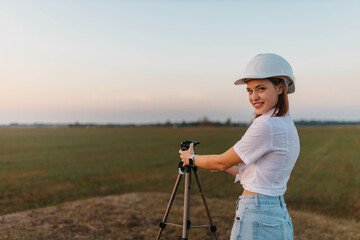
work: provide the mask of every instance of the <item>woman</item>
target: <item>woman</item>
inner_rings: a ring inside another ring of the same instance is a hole
[[[300,148],[298,133],[288,112],[289,107],[288,94],[295,92],[295,80],[290,64],[283,58],[275,54],[266,53],[255,56],[246,66],[244,76],[235,82],[236,85],[246,84],[250,102],[255,109],[255,119],[244,135],[237,143],[223,154],[215,155],[194,155],[193,145],[186,151],[179,151],[180,157],[185,165],[189,165],[189,159],[192,159],[195,165],[213,171],[225,171],[236,177],[236,181],[240,181],[243,187],[243,192],[237,202],[235,219],[230,239],[267,239],[293,239],[293,229],[283,196],[286,190],[286,185],[299,154]]]

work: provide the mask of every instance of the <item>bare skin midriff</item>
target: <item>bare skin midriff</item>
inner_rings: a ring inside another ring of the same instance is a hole
[[[249,191],[245,189],[244,188],[242,195],[258,195],[259,193]]]

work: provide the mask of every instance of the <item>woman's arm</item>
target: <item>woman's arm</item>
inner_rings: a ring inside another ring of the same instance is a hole
[[[225,170],[225,172],[231,175],[236,177],[237,173],[238,175],[239,170],[238,165],[235,165],[231,167],[230,168]],[[213,173],[221,172],[222,171],[216,170],[212,170],[214,169],[210,170],[212,174]]]
[[[215,155],[196,155],[194,158],[194,162],[196,166],[207,169],[212,170],[226,171],[228,169],[237,164],[242,162],[241,158],[237,155],[232,147],[224,153]],[[184,163],[184,166],[189,165],[189,158],[194,154],[193,145],[194,144],[190,144],[189,150],[185,151],[179,150],[180,156],[180,157]]]

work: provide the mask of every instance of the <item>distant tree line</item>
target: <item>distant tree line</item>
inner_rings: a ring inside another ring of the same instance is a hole
[[[309,121],[305,120],[301,120],[299,121],[295,121],[295,125],[298,126],[345,126],[356,125],[360,125],[360,121],[319,121],[311,120]]]
[[[146,126],[159,127],[202,127],[206,126],[213,127],[222,127],[227,126],[232,127],[247,126],[250,124],[246,123],[238,123],[232,122],[230,118],[223,122],[219,121],[211,121],[206,117],[203,118],[196,121],[192,121],[172,122],[169,119],[165,122],[154,123],[146,124],[87,124],[79,123],[77,122],[73,124],[69,124],[68,127],[95,127],[99,126],[104,127],[134,127],[138,126],[142,127]]]
[[[172,122],[169,120],[161,123],[144,124],[108,124],[84,123],[77,122],[69,124],[53,124],[39,123],[29,124],[13,123],[6,125],[0,125],[0,128],[41,128],[58,127],[81,128],[86,128],[105,127],[109,128],[114,127],[143,127],[147,126],[154,127],[245,127],[250,126],[251,122],[246,123],[244,122],[232,122],[230,118],[222,122],[220,121],[212,121],[207,118],[208,117],[204,117],[196,121],[192,121]],[[360,125],[360,121],[331,121],[303,120],[298,121],[294,121],[296,126],[341,126]]]
[[[156,127],[245,127],[250,126],[251,122],[246,123],[244,122],[232,122],[230,118],[223,122],[219,121],[212,121],[205,117],[196,121],[192,121],[172,122],[169,119],[165,122],[156,123],[148,124],[108,124],[104,125],[94,124],[83,124],[77,123],[73,124],[69,124],[68,127],[127,127],[138,127],[136,126],[143,127],[147,126]],[[360,121],[325,121],[309,120],[311,121],[306,120],[294,121],[296,126],[345,126],[360,125]]]

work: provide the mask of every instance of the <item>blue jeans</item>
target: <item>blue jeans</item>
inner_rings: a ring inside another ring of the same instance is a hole
[[[290,216],[289,216],[283,196],[274,197],[263,195],[246,195],[244,196],[240,196],[237,202],[236,213],[233,228],[232,228],[230,240],[250,240],[254,239],[261,240],[293,240],[293,228]]]

